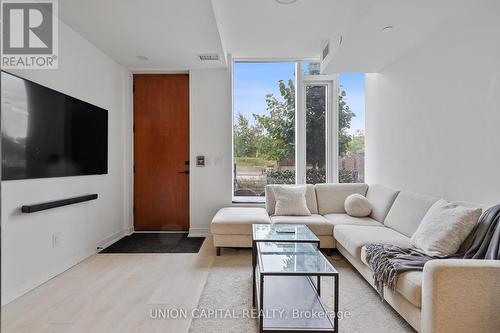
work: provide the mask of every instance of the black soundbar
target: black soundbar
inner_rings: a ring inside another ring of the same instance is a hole
[[[98,194],[92,194],[76,197],[70,198],[54,201],[36,204],[30,205],[23,205],[20,210],[24,213],[32,213],[40,211],[54,208],[69,205],[87,201],[94,200],[98,198]]]

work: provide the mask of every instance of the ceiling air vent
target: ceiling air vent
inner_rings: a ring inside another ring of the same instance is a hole
[[[323,48],[322,55],[322,60],[326,60],[325,59],[328,55],[330,52],[330,43],[327,43],[325,47]]]
[[[200,61],[219,61],[219,55],[217,54],[199,54],[201,55],[198,55]]]

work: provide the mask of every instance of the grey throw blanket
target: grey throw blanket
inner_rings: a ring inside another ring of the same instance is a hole
[[[481,216],[477,224],[465,244],[466,250],[461,253],[446,257],[440,257],[430,256],[414,248],[402,248],[397,246],[386,244],[369,244],[365,246],[365,259],[373,271],[374,284],[378,292],[382,295],[384,285],[393,290],[396,286],[398,274],[407,271],[422,271],[426,262],[433,259],[453,258],[476,259],[493,259],[500,260],[500,204],[486,210]]]
[[[485,211],[482,215],[478,223],[472,233],[467,244],[467,249],[462,257],[465,259],[483,259],[500,260],[500,204]]]

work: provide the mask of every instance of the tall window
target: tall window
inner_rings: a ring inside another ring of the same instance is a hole
[[[319,63],[311,62],[242,62],[234,61],[233,67],[233,177],[234,197],[236,201],[263,201],[265,185],[270,184],[279,184],[339,182],[364,182],[364,74],[319,75]]]
[[[326,122],[328,86],[323,84],[311,83],[305,84],[306,126],[306,183],[311,184],[322,183],[326,183]]]
[[[344,183],[361,183],[365,181],[364,167],[365,143],[365,86],[364,84],[365,76],[362,72],[355,74],[340,74],[339,77],[339,164],[339,182]]]
[[[259,63],[235,62],[233,68],[233,117],[234,193],[234,197],[264,197],[264,187],[268,184],[295,184],[295,63],[291,62]]]

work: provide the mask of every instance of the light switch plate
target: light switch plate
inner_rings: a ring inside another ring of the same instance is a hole
[[[201,155],[200,155],[196,157],[196,166],[199,167],[204,167],[205,165],[205,156]]]

